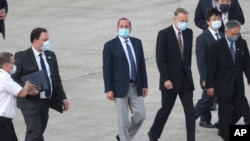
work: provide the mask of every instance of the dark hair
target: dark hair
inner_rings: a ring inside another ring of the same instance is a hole
[[[183,8],[180,8],[180,7],[176,9],[174,13],[174,16],[176,16],[180,13],[184,13],[182,14],[188,15],[188,11]]]
[[[227,22],[225,26],[225,30],[229,30],[233,28],[237,27],[241,29],[241,23],[237,20],[231,20]]]
[[[132,26],[131,21],[128,19],[124,17],[122,18],[120,18],[117,23],[117,26],[119,26],[120,21],[123,20],[129,21],[130,28]]]
[[[42,32],[46,32],[48,31],[44,28],[39,28],[41,27],[33,29],[31,33],[30,38],[31,43],[33,43],[34,39],[38,39],[37,40],[39,39]]]
[[[3,65],[6,63],[10,63],[10,58],[14,55],[8,52],[1,52],[0,55],[0,68],[3,68]]]
[[[213,15],[217,16],[221,16],[221,14],[218,10],[217,8],[211,8],[207,10],[205,15],[206,21],[209,21],[210,19]]]

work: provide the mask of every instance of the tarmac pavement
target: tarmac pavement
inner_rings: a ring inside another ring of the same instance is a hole
[[[195,48],[195,39],[202,31],[195,26],[193,21],[194,13],[198,0],[157,0],[153,1],[137,0],[129,0],[125,1],[117,0],[39,0],[28,0],[22,1],[8,0],[9,6],[9,11],[6,21],[6,40],[0,39],[0,51],[6,51],[14,53],[21,50],[27,49],[31,44],[29,39],[31,30],[36,27],[43,27],[47,28],[50,36],[51,48],[57,55],[62,81],[70,103],[70,110],[62,114],[50,109],[50,117],[47,128],[44,135],[46,141],[116,141],[115,136],[117,133],[117,127],[115,115],[115,104],[105,98],[102,74],[102,52],[104,43],[117,35],[116,30],[117,20],[122,17],[128,17],[132,22],[132,31],[131,35],[140,38],[143,44],[146,61],[149,87],[149,95],[145,98],[145,102],[147,113],[147,118],[133,141],[144,141],[148,140],[147,133],[153,122],[155,115],[161,104],[161,97],[158,89],[159,75],[156,65],[155,56],[155,51],[156,37],[159,30],[172,24],[173,13],[177,7],[183,7],[189,11],[189,27],[194,30],[192,69],[196,89],[194,92],[194,105],[201,96],[201,90],[199,84],[199,75],[196,63]],[[182,141],[186,140],[186,130],[183,108],[178,98],[159,141]],[[196,141],[222,141],[217,135],[217,129],[209,129],[199,127],[199,118],[196,123]],[[246,7],[250,5],[250,0],[239,0],[244,12],[246,21],[242,29],[242,35],[247,41],[250,46],[250,27],[248,26],[250,22],[250,9]],[[25,124],[21,112],[17,108],[17,114],[14,120],[14,124],[17,135],[20,141],[24,140],[25,132]],[[212,123],[216,122],[218,118],[216,109],[213,113]],[[246,94],[249,101],[250,97],[249,89],[246,84]],[[244,124],[241,118],[238,124]]]

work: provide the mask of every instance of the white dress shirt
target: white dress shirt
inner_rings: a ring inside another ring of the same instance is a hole
[[[16,113],[15,110],[15,98],[21,90],[23,88],[18,84],[11,78],[10,74],[5,71],[2,69],[0,69],[0,116],[13,119]]]
[[[127,42],[129,45],[131,49],[133,56],[134,61],[136,66],[137,66],[136,63],[137,65],[136,58],[134,51],[133,46],[129,38],[127,39],[124,39],[119,36],[118,36],[121,42],[126,55],[129,65],[130,75],[131,75],[131,64],[128,53],[126,45],[126,42],[125,41],[127,40]],[[131,76],[129,77],[131,78]],[[137,68],[136,69],[137,71]]]
[[[34,53],[35,57],[39,70],[43,70],[42,69],[40,62],[40,55],[39,57],[40,53],[44,54],[42,56],[47,70],[46,70],[47,72],[51,87],[51,96],[52,94],[52,81],[50,76],[51,76],[50,68],[47,62],[46,57],[44,53],[45,52],[39,52],[32,47],[32,49]],[[41,91],[43,92],[40,92],[40,98],[43,99],[47,99],[47,97],[45,95],[45,91]]]

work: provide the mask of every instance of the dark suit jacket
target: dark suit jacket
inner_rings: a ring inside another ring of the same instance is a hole
[[[103,53],[103,75],[105,88],[105,92],[111,91],[112,90],[114,92],[115,98],[121,98],[126,96],[128,92],[130,79],[129,76],[129,66],[126,55],[119,37],[117,37],[105,43]],[[147,82],[147,78],[145,62],[142,44],[140,40],[136,38],[132,37],[129,37],[133,47],[136,58],[137,78],[136,79],[137,92],[138,96],[142,96],[142,88],[146,88],[148,87]]]
[[[206,29],[204,32],[199,35],[196,39],[196,56],[198,69],[200,76],[200,83],[203,83],[201,82],[206,81],[207,67],[207,58],[208,52],[212,44],[216,41],[213,36],[209,29]],[[222,37],[225,35],[221,32],[219,32],[221,38]]]
[[[234,64],[230,53],[230,49],[229,48],[225,37],[223,37],[223,38],[214,43],[210,49],[208,56],[207,78],[206,84],[206,88],[215,88],[215,92],[218,97],[231,97],[233,93],[233,89],[236,85],[237,90],[237,94],[240,96],[244,96],[244,91],[243,72],[244,72],[248,81],[249,84],[250,82],[250,58],[248,49],[246,41],[244,39],[240,38],[236,41],[236,54],[235,59],[236,63]]]
[[[62,102],[65,98],[66,100],[66,95],[63,89],[59,72],[56,56],[54,52],[50,51],[45,51],[46,58],[50,68],[51,73],[52,85],[53,89],[52,96],[50,100],[50,107],[58,111],[59,112],[63,112],[62,106]],[[28,74],[35,72],[39,70],[34,54],[32,48],[29,48],[29,49],[15,53],[15,61],[17,68],[17,69],[16,73],[12,75],[13,79],[18,83],[21,85],[25,85],[21,82],[20,78],[25,75]],[[24,98],[18,98],[17,101],[17,106],[22,109],[33,107],[33,108],[37,108],[39,107],[39,103],[40,95],[35,95],[37,96],[28,96]]]
[[[6,0],[0,0],[0,9],[5,9],[6,15],[8,11],[8,5]],[[3,37],[4,39],[5,37],[5,29],[4,20],[0,20],[0,33],[2,33]]]
[[[178,43],[176,35],[172,24],[171,26],[160,31],[159,31],[157,39],[156,50],[156,58],[158,69],[160,73],[160,90],[165,91],[163,92],[179,93],[181,89],[182,84],[183,74],[185,73],[189,80],[194,90],[194,87],[191,69],[192,47],[193,33],[191,29],[187,29],[182,32],[184,45],[184,51],[183,60],[182,60]],[[169,90],[167,90],[164,86],[164,82],[168,80],[171,80],[173,85],[173,89]]]
[[[194,21],[197,27],[198,27],[203,30],[207,29],[208,27],[205,16],[207,10],[211,8],[212,8],[212,0],[199,0],[197,7],[196,6]],[[238,0],[231,0],[232,2],[228,12],[228,16],[229,20],[235,19],[236,20],[237,20],[243,25],[245,21],[243,13],[239,3]],[[222,27],[219,30],[222,32],[224,32],[224,26],[222,23]]]

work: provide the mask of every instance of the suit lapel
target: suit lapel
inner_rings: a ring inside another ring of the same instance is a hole
[[[135,54],[136,62],[138,62],[138,58],[139,54],[137,53],[139,53],[138,49],[139,49],[137,46],[137,44],[135,40],[132,39],[134,38],[130,38],[131,43]]]
[[[35,56],[33,51],[32,48],[29,48],[28,50],[28,54],[31,61],[33,65],[34,67],[35,65],[35,69],[38,70],[39,70],[38,64],[37,64]]]
[[[173,36],[171,36],[172,38],[173,39],[169,41],[172,41],[174,45],[173,46],[173,50],[175,50],[177,55],[178,53],[181,58],[181,54],[179,46],[177,37],[174,29],[173,26],[170,27],[171,31],[170,29],[171,33],[169,33]],[[185,44],[186,42],[184,38],[185,35],[183,34],[185,34],[183,30],[182,34],[183,38],[183,46],[184,50],[183,57],[185,57]]]
[[[225,52],[227,57],[230,58],[232,64],[234,64],[231,54],[227,41],[225,37],[223,37],[223,42],[224,52]]]
[[[118,36],[116,39],[116,47],[117,47],[119,51],[122,55],[123,56],[126,58],[126,55],[121,42]]]

